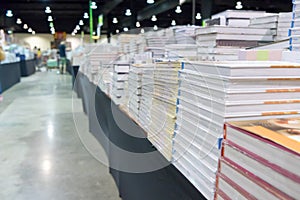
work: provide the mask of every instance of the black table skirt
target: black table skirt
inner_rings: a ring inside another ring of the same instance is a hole
[[[14,62],[16,63],[12,63],[0,64],[0,94],[2,89],[2,93],[3,92],[11,87],[17,83],[20,82],[21,73],[20,68],[20,62]]]
[[[36,69],[36,60],[34,59],[30,59],[32,60],[24,60],[20,61],[21,75],[23,77],[29,76],[35,73]]]
[[[205,199],[202,195],[182,174],[159,153],[148,161],[150,165],[152,163],[162,163],[165,167],[154,171],[138,173],[130,172],[125,172],[114,167],[119,165],[121,169],[131,165],[132,160],[128,161],[121,156],[113,147],[116,145],[120,148],[130,152],[139,153],[157,152],[156,150],[146,137],[144,131],[116,105],[112,102],[110,98],[91,82],[82,73],[78,73],[74,88],[80,98],[82,98],[84,109],[89,118],[89,125],[90,131],[98,140],[105,150],[109,159],[110,171],[118,187],[120,196],[125,200],[138,200],[142,199],[149,200],[171,200]],[[139,163],[136,159],[133,163],[140,165],[144,165],[148,163]]]

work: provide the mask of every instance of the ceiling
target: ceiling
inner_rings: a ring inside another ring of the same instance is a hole
[[[19,18],[37,33],[50,33],[49,23],[47,20],[48,14],[44,13],[46,6],[51,7],[54,26],[56,31],[71,33],[82,18],[85,25],[80,28],[89,33],[89,19],[83,19],[84,12],[88,12],[89,4],[89,0],[0,0],[0,28],[12,29],[15,32],[28,32],[22,26],[16,24],[16,19]],[[192,23],[192,0],[187,0],[181,5],[182,13],[175,13],[176,6],[179,4],[179,0],[156,0],[154,4],[147,4],[146,0],[95,0],[98,8],[93,11],[94,21],[96,21],[98,15],[103,13],[104,17],[104,25],[102,28],[102,33],[113,33],[118,29],[122,30],[124,26],[134,28],[136,20],[140,21],[142,27],[149,27],[155,24],[159,27],[166,27],[170,26],[172,19],[176,20],[177,25],[184,25]],[[242,0],[243,5],[243,9],[258,10],[265,10],[269,12],[286,12],[292,10],[292,0]],[[236,1],[228,0],[195,0],[196,12],[200,12],[203,16],[213,14],[229,9],[235,9]],[[14,16],[11,18],[6,17],[5,14],[8,9],[12,10]],[[132,12],[132,16],[128,17],[124,15],[125,10],[130,8]],[[157,15],[158,20],[153,23],[150,19],[153,14]],[[117,17],[119,22],[116,24],[112,24],[113,17]],[[202,20],[195,20],[196,24],[200,24]],[[95,27],[97,22],[94,22]]]

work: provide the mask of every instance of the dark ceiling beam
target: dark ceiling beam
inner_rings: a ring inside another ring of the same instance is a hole
[[[98,12],[100,14],[106,15],[108,14],[116,7],[125,0],[112,0],[110,1],[103,6],[102,5]]]
[[[140,11],[137,12],[137,21],[142,21],[146,19],[150,19],[152,15],[157,15],[161,13],[165,12],[171,9],[176,7],[179,3],[179,0],[162,0],[160,1],[155,3],[151,5],[146,6],[145,8]],[[131,24],[131,19],[129,18],[123,18],[121,21],[122,26],[130,26]]]
[[[179,0],[162,0],[154,4],[148,6],[142,10],[137,13],[137,19],[138,21],[142,21],[142,20],[151,18],[152,15],[156,15],[169,10],[176,7],[179,3]]]

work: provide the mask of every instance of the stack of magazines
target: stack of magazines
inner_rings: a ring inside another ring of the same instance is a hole
[[[217,179],[217,196],[227,200],[227,197],[245,199],[299,199],[300,177],[299,169],[300,165],[300,118],[278,118],[276,119],[232,122],[226,125],[226,130],[224,138],[222,154],[219,167]]]
[[[223,127],[225,121],[248,119],[275,118],[279,116],[292,116],[300,114],[300,90],[299,86],[300,82],[300,64],[280,62],[239,61],[235,62],[196,62],[184,63],[184,68],[180,73],[180,81],[176,127],[174,139],[173,156],[174,165],[192,182],[207,199],[213,199],[215,188],[216,173],[218,168],[218,160],[220,156],[220,146],[223,135]]]

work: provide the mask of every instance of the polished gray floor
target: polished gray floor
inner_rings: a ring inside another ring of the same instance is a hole
[[[112,200],[119,199],[116,186],[106,167],[91,156],[83,145],[77,134],[73,118],[73,112],[80,117],[81,123],[80,127],[89,138],[89,145],[95,145],[94,149],[101,148],[92,136],[88,132],[88,122],[86,117],[82,112],[82,108],[77,105],[76,110],[72,109],[72,102],[71,77],[68,75],[59,75],[54,72],[39,72],[29,78],[23,78],[21,83],[18,84],[4,93],[4,101],[0,103],[0,200],[15,200],[24,199],[29,200],[60,200],[89,199]],[[75,99],[72,99],[80,106],[80,99]]]

